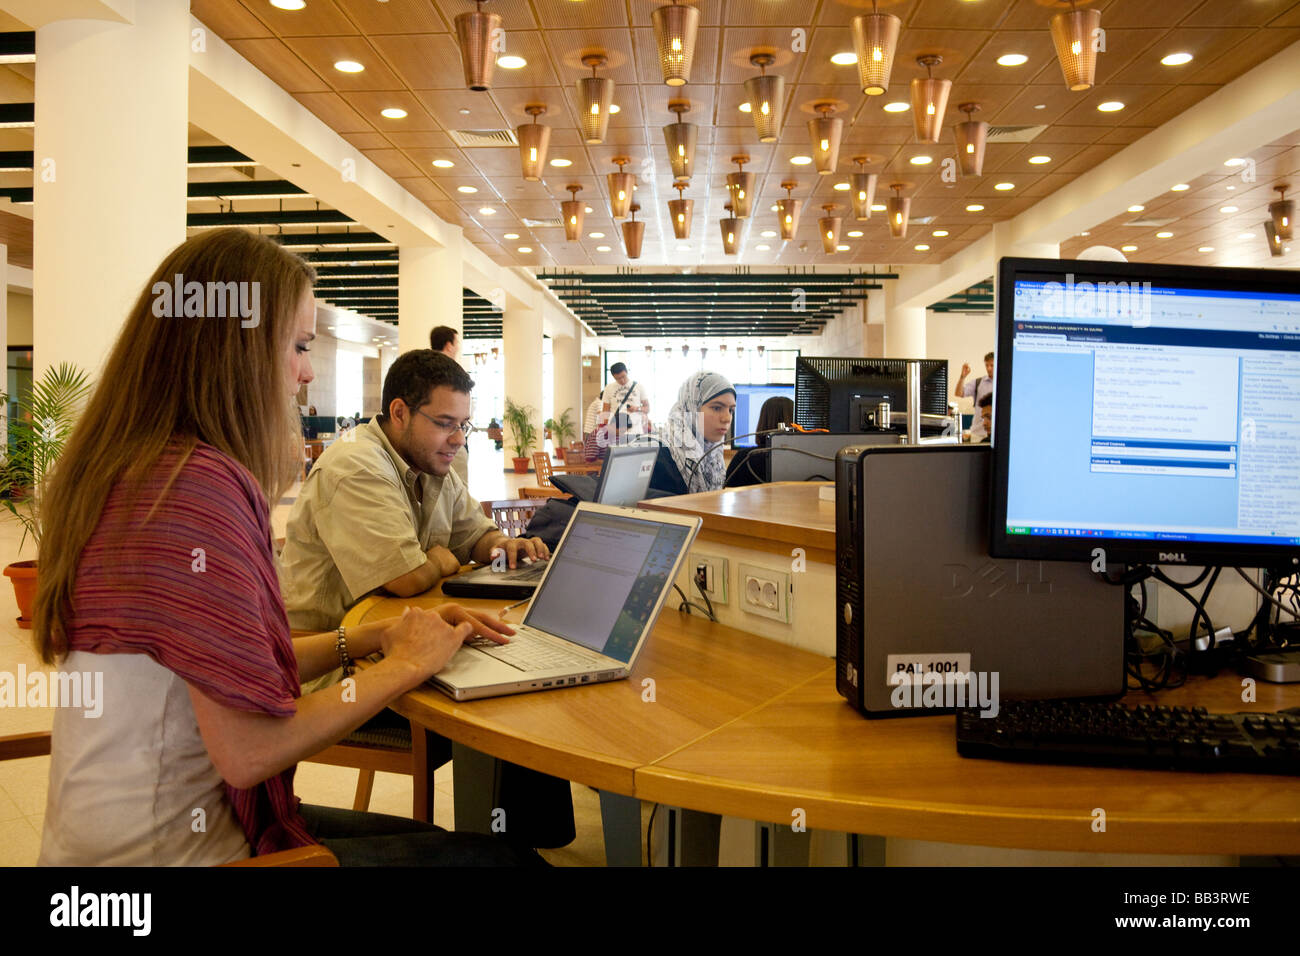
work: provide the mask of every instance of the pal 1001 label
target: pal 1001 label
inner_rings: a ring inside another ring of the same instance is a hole
[[[904,684],[920,684],[929,674],[931,682],[937,677],[943,679],[964,680],[971,669],[971,655],[967,653],[930,653],[920,654],[887,655],[885,681],[892,686]]]

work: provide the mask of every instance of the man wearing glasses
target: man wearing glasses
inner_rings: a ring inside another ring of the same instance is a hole
[[[333,443],[316,461],[291,510],[280,565],[282,589],[291,627],[319,631],[338,627],[348,607],[379,588],[404,598],[427,590],[471,560],[486,564],[502,549],[510,567],[550,555],[541,539],[508,538],[497,529],[451,466],[470,429],[472,379],[452,358],[428,349],[402,354],[390,368],[383,385],[381,414],[356,430],[354,441]]]

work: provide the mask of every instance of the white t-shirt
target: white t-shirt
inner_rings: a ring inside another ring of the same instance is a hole
[[[602,392],[601,401],[609,403],[611,413],[622,402],[625,394],[628,396],[625,405],[625,411],[627,406],[639,406],[645,402],[645,395],[640,383],[629,378],[629,384],[625,386],[619,384],[616,380],[609,383]]]
[[[984,396],[992,393],[994,385],[993,379],[987,376],[980,376],[965,383],[962,389],[962,396],[974,399],[975,405],[970,433],[972,441],[977,441],[983,438],[987,434],[984,429],[982,416],[979,406],[979,400]]]
[[[62,707],[55,710],[50,778],[39,864],[45,866],[149,866],[164,865],[209,866],[249,857],[252,852],[226,795],[225,786],[203,744],[185,681],[144,654],[99,654],[73,650],[63,664],[62,671],[103,673],[101,716],[88,718],[83,709]]]

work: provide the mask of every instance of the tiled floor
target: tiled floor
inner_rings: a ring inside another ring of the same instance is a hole
[[[38,856],[48,781],[49,757],[0,762],[0,866],[34,866]],[[597,794],[586,786],[573,785],[577,839],[567,848],[542,853],[554,865],[603,865],[604,851]],[[485,439],[477,436],[470,464],[471,491],[481,500],[517,497],[517,487],[536,484],[535,475],[517,476],[503,472],[503,456]],[[299,765],[295,790],[305,802],[341,807],[351,807],[358,772],[349,769],[306,763]],[[39,667],[31,642],[31,632],[16,627],[17,610],[11,587],[5,582],[0,583],[0,671],[14,674],[22,663],[29,672]],[[413,786],[410,777],[381,773],[376,778],[371,804],[372,811],[410,816]],[[0,708],[0,736],[49,729],[53,712],[47,708],[5,707]],[[449,764],[436,774],[435,823],[452,829],[452,769]],[[21,532],[14,520],[2,520],[0,528],[0,564],[33,557],[30,541],[21,555],[18,548]],[[288,508],[282,503],[273,512],[273,523],[281,535]]]

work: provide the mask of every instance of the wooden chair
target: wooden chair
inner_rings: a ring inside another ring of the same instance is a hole
[[[535,470],[539,483],[543,487],[552,487],[551,478],[553,471],[550,456],[544,451],[540,451],[533,454],[533,458]]]
[[[410,775],[413,780],[412,819],[432,823],[434,791],[431,772],[451,759],[450,742],[433,734],[413,722],[409,726],[391,727],[363,725],[338,743],[306,759],[310,762],[358,769],[359,776],[352,809],[356,811],[368,811],[373,788],[375,773],[379,771]]]
[[[544,499],[554,497],[563,497],[565,493],[559,489],[554,487],[536,487],[527,486],[518,488],[518,492],[523,499]]]
[[[537,499],[521,498],[481,502],[481,506],[486,516],[492,519],[499,529],[509,537],[517,537],[522,534],[532,516],[540,506]]]
[[[339,865],[336,857],[323,845],[315,845],[254,857],[221,865],[227,867],[335,867]],[[17,759],[47,755],[51,754],[51,733],[47,731],[0,737],[0,762],[11,759]]]

